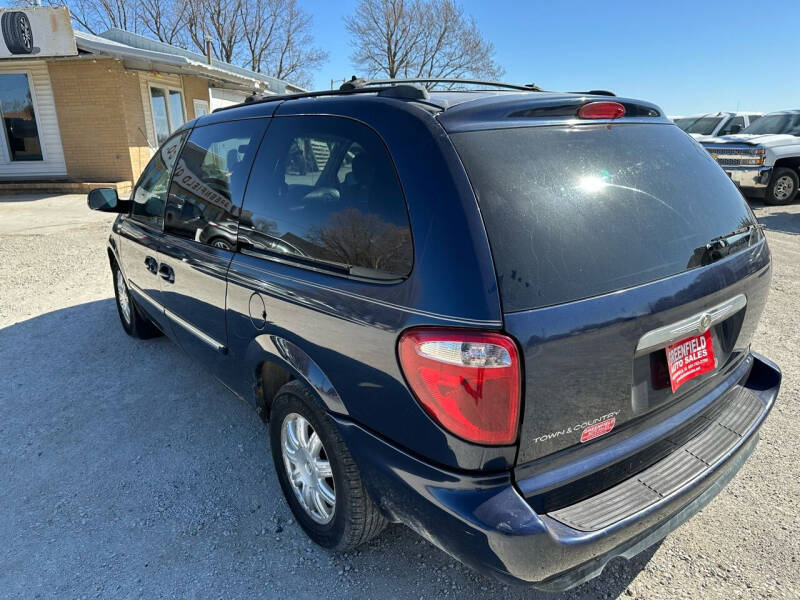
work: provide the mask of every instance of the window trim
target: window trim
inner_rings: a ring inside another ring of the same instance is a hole
[[[159,89],[167,92],[166,97],[166,113],[168,125],[170,130],[164,144],[187,122],[186,97],[185,93],[182,87],[147,81],[149,95],[150,113],[153,125],[153,133],[158,150],[164,145],[158,143],[158,134],[153,104],[152,89]],[[169,91],[178,91],[181,95],[181,101],[184,121],[176,127],[172,127],[172,117],[170,113],[169,95]]]
[[[9,161],[5,164],[34,163],[43,163],[48,160],[46,149],[41,128],[41,119],[32,71],[25,69],[9,71],[1,71],[0,75],[25,75],[28,82],[37,130],[37,134],[39,138],[42,157],[41,160],[33,160],[25,161],[13,160],[6,132],[5,123],[0,129],[0,138],[3,142],[7,160]],[[3,118],[2,107],[0,107],[0,118]]]

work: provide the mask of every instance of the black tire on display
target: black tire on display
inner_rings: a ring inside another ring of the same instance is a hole
[[[782,167],[774,169],[766,191],[764,200],[766,204],[773,205],[786,205],[792,203],[797,196],[800,185],[800,179],[796,170],[789,168]]]
[[[340,551],[349,550],[377,536],[385,527],[386,521],[366,491],[357,466],[349,450],[332,421],[303,383],[299,381],[291,381],[280,388],[273,402],[270,413],[270,442],[274,464],[283,493],[298,522],[311,540],[323,547]],[[298,434],[298,423],[302,423],[305,433]],[[316,464],[324,465],[317,470]]]
[[[33,50],[33,35],[31,25],[27,15],[23,12],[19,11],[9,11],[3,13],[0,19],[0,26],[5,44],[11,54],[30,54]]]
[[[115,298],[119,316],[122,326],[126,333],[132,337],[139,339],[148,339],[162,336],[163,334],[157,326],[139,310],[130,294],[124,277],[116,264],[112,268],[112,273],[114,285]]]

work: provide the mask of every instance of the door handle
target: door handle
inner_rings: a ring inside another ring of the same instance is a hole
[[[163,279],[169,283],[174,283],[175,278],[174,275],[174,271],[168,264],[162,263],[158,269],[158,273]]]
[[[147,268],[152,274],[156,274],[158,270],[158,263],[156,259],[150,256],[147,256],[144,261]]]

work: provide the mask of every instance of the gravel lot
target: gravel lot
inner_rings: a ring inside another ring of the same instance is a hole
[[[507,587],[473,573],[403,527],[391,526],[382,536],[357,552],[336,556],[307,542],[283,501],[271,463],[266,429],[249,406],[239,401],[166,339],[138,342],[126,337],[118,323],[104,245],[112,218],[84,210],[85,197],[0,197],[0,541],[0,597],[145,597],[252,598],[256,597],[507,598],[559,598],[524,588]],[[782,394],[765,427],[759,447],[739,475],[710,506],[660,544],[631,561],[614,561],[599,579],[566,593],[563,598],[800,598],[800,446],[796,419],[800,408],[800,310],[800,203],[790,207],[755,209],[767,227],[775,265],[771,297],[753,347],[779,363],[785,373]]]

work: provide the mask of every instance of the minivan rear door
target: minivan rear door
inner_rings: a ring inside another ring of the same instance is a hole
[[[525,393],[518,462],[522,463],[600,437],[619,434],[636,421],[668,418],[664,408],[677,403],[690,403],[722,383],[724,374],[745,355],[768,288],[768,250],[745,200],[706,151],[676,126],[660,120],[650,124],[623,121],[618,123],[553,125],[488,129],[450,134],[476,193],[489,238],[497,273],[506,330],[518,340],[524,355]],[[685,339],[690,343],[677,348],[671,357],[707,354],[703,372],[697,371],[673,391],[666,348]]]

